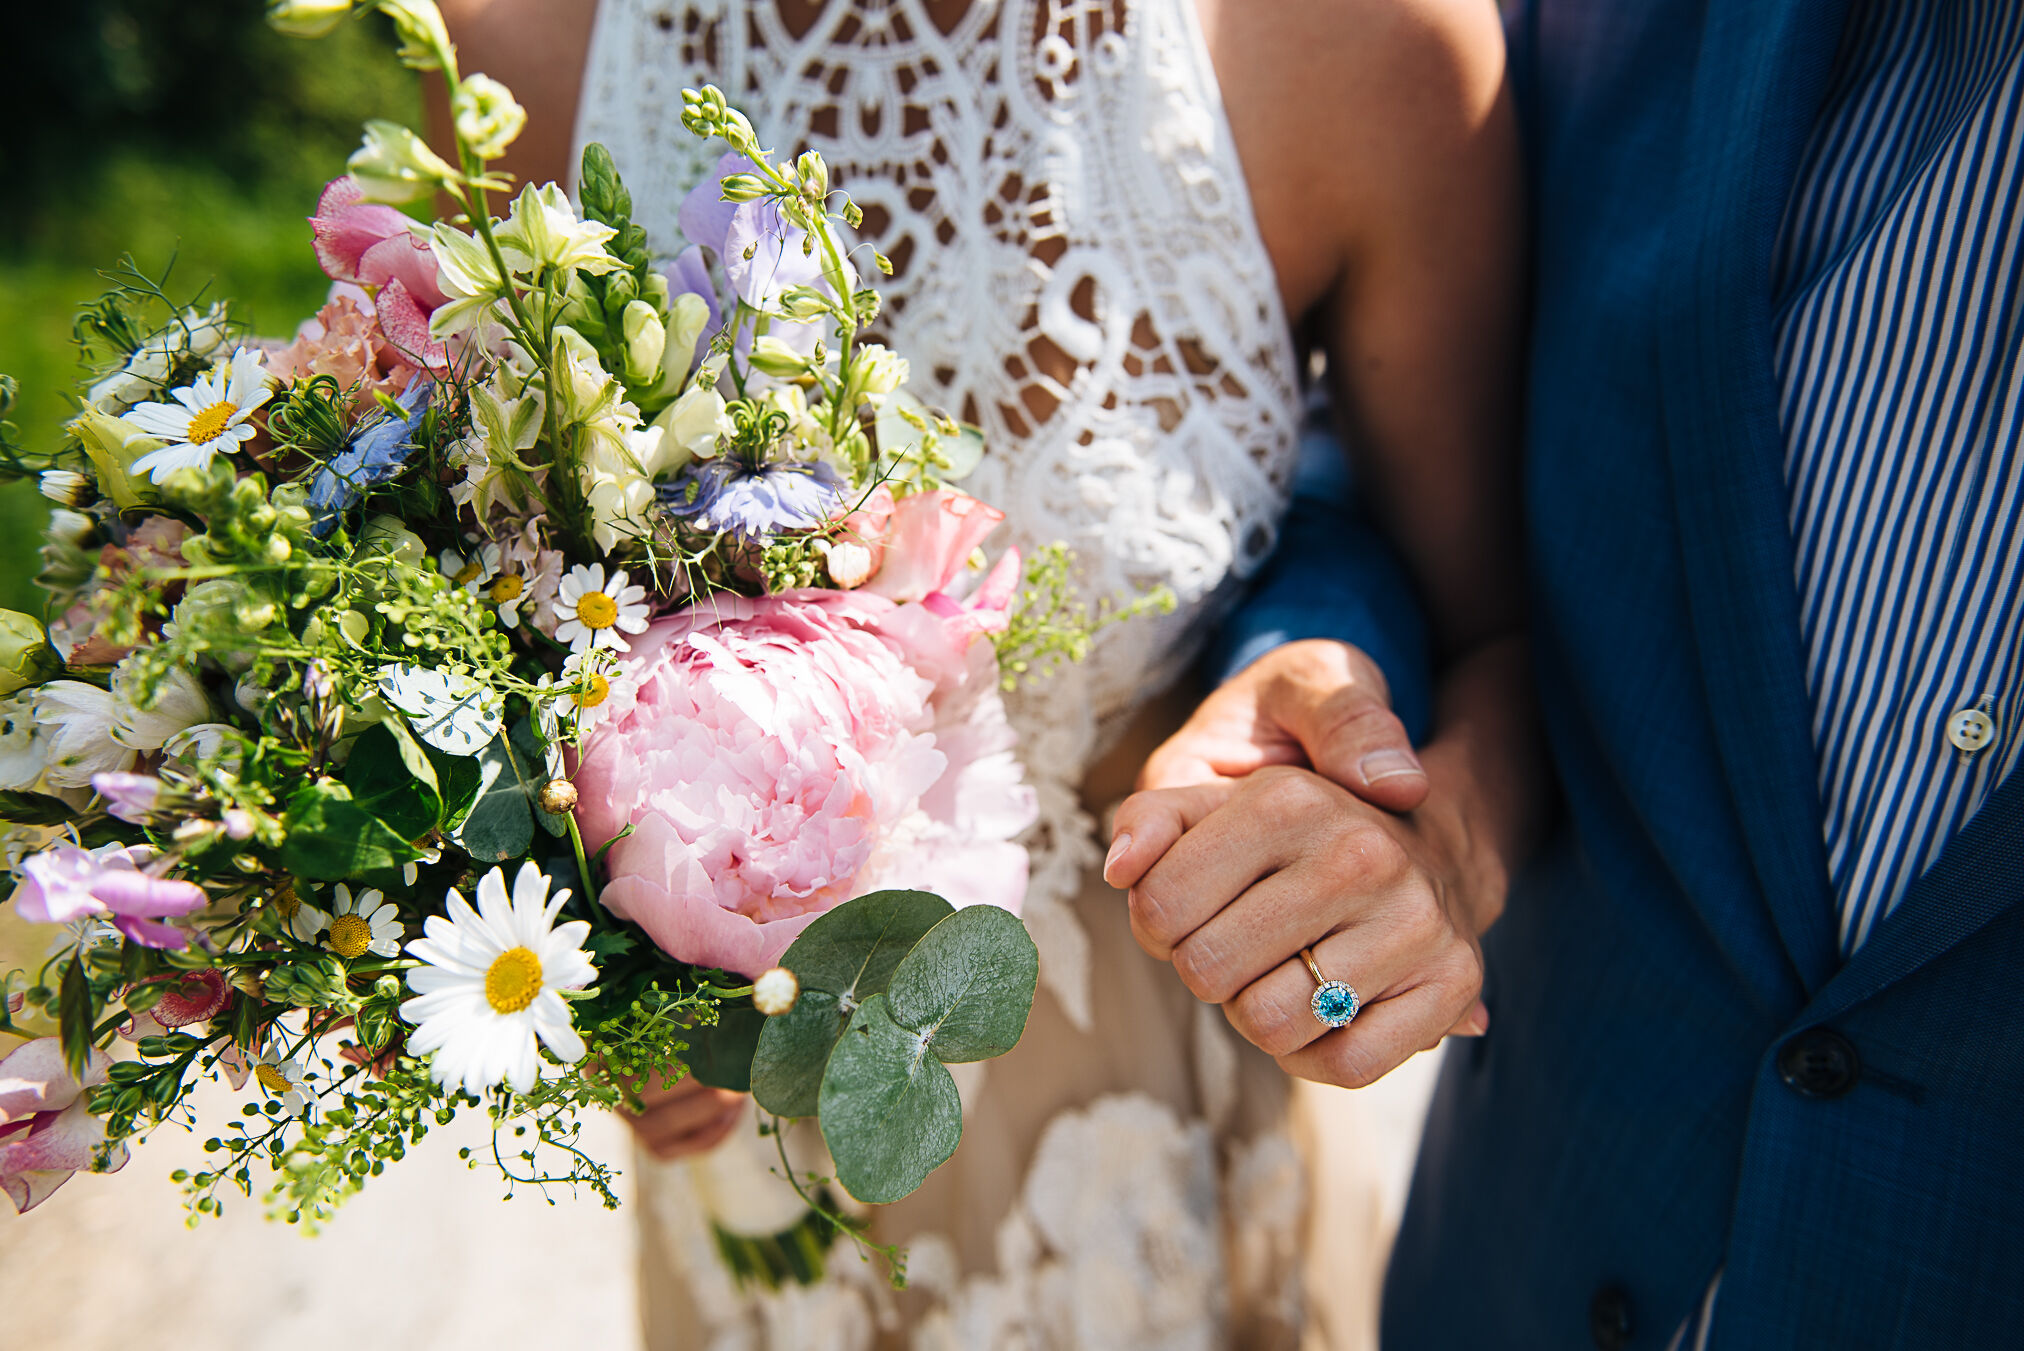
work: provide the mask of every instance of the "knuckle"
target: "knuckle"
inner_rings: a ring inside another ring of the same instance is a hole
[[[1285,1005],[1254,986],[1242,992],[1225,1005],[1226,1017],[1241,1036],[1267,1054],[1275,1056],[1289,1054],[1298,1049],[1302,1043],[1292,1015]]]
[[[1361,1039],[1348,1035],[1349,1028],[1333,1036],[1337,1044],[1329,1047],[1322,1059],[1328,1081],[1341,1087],[1355,1089],[1368,1087],[1381,1079],[1388,1068]]]
[[[1163,946],[1171,946],[1182,934],[1175,932],[1175,907],[1165,896],[1163,887],[1143,882],[1128,892],[1129,912],[1142,934]]]
[[[1230,989],[1229,966],[1220,945],[1205,935],[1197,934],[1176,946],[1170,959],[1181,981],[1198,998],[1209,1003],[1221,1003],[1234,992]]]

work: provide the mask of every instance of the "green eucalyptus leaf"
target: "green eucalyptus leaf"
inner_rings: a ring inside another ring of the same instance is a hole
[[[760,1105],[778,1116],[815,1115],[826,1063],[854,1010],[868,998],[884,990],[903,959],[921,937],[954,911],[945,899],[923,891],[884,891],[852,899],[811,922],[782,957],[781,964],[796,973],[802,995],[788,1014],[766,1020],[751,1064],[752,1092]]]
[[[478,863],[496,863],[523,855],[532,843],[535,808],[532,799],[539,786],[527,763],[504,731],[487,743],[477,754],[480,781],[475,800],[451,838]]]
[[[1010,912],[992,905],[974,905],[954,912],[928,932],[900,963],[886,991],[890,1014],[899,1025],[921,1036],[932,1053],[947,1064],[994,1058],[1013,1048],[1022,1033],[1033,1001],[1038,972],[1037,950],[1023,923]]]
[[[952,1076],[919,1035],[898,1025],[889,1014],[886,995],[874,995],[856,1010],[830,1058],[820,1092],[820,1123],[842,1186],[859,1201],[878,1204],[899,1200],[919,1187],[926,1177],[955,1151],[962,1134],[961,1102]]]

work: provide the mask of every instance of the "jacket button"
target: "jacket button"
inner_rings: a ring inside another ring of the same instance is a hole
[[[1609,1285],[1599,1289],[1592,1299],[1589,1314],[1590,1333],[1595,1346],[1602,1351],[1622,1351],[1630,1345],[1633,1332],[1632,1310],[1628,1294],[1621,1286]]]
[[[1840,1034],[1823,1027],[1817,1027],[1796,1035],[1781,1048],[1777,1061],[1778,1070],[1785,1083],[1795,1092],[1810,1098],[1829,1099],[1841,1096],[1854,1087],[1861,1074],[1860,1058],[1853,1044]]]

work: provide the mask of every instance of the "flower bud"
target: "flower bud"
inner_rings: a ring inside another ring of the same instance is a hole
[[[498,158],[523,130],[528,116],[504,84],[483,74],[474,74],[463,81],[453,101],[452,108],[457,136],[483,160]]]
[[[818,152],[810,150],[803,153],[796,162],[796,172],[802,192],[810,201],[820,203],[828,194],[828,173],[825,163]]]
[[[553,778],[543,785],[537,795],[538,804],[543,811],[551,815],[563,815],[573,810],[579,799],[578,792],[572,783],[563,778]]]
[[[434,0],[379,0],[379,8],[391,18],[402,44],[397,55],[411,69],[426,70],[439,68],[445,55],[451,52],[452,48],[443,18]]]
[[[99,484],[116,508],[123,511],[155,498],[155,491],[144,479],[136,480],[130,473],[131,466],[144,455],[161,448],[164,443],[122,420],[88,405],[68,426],[92,462]]]
[[[26,614],[10,610],[0,610],[0,695],[11,694],[24,686],[50,679],[62,672],[63,661],[49,644],[47,634],[40,621]]]
[[[795,973],[785,967],[775,967],[762,974],[754,983],[752,999],[757,1010],[769,1017],[782,1016],[792,1011],[798,999],[799,985]]]
[[[827,570],[834,585],[841,589],[850,590],[862,585],[870,578],[872,559],[871,551],[863,545],[844,541],[829,544],[826,556]]]
[[[364,143],[350,158],[347,166],[363,197],[369,201],[398,204],[408,202],[459,181],[459,172],[433,152],[414,132],[395,122],[375,119],[367,122]]]
[[[753,344],[749,360],[752,367],[767,375],[779,378],[792,378],[805,374],[809,368],[810,360],[780,339],[769,335],[757,338]]]
[[[266,10],[266,21],[271,28],[286,36],[302,38],[320,38],[332,32],[352,8],[352,0],[269,0]]]
[[[85,505],[93,495],[89,477],[75,471],[52,469],[44,471],[40,476],[39,490],[44,497],[62,506],[72,508]]]
[[[651,305],[644,300],[634,299],[627,304],[622,314],[622,330],[625,342],[626,379],[631,384],[642,385],[657,381],[660,374],[667,336],[662,320]]]
[[[723,200],[736,203],[743,203],[756,200],[767,195],[768,184],[756,175],[739,173],[725,176],[720,182],[720,191]]]

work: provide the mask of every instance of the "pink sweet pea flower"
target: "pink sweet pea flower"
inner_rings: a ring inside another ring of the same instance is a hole
[[[897,602],[918,601],[950,587],[962,573],[969,557],[1005,516],[1002,512],[975,498],[948,488],[901,498],[893,508],[883,535],[886,556],[876,575],[861,589]]]
[[[446,302],[433,252],[414,231],[409,218],[391,206],[362,201],[356,182],[348,175],[328,182],[319,198],[315,215],[310,217],[319,264],[334,281],[362,287],[369,297],[361,307],[373,313],[387,345],[408,363],[441,372],[448,368],[448,350],[429,333],[429,317]]]
[[[652,626],[634,645],[635,706],[628,715],[608,720],[586,740],[575,775],[583,833],[597,845],[633,827],[608,853],[611,881],[600,895],[611,911],[638,923],[677,960],[755,975],[769,968],[813,918],[851,897],[894,886],[932,889],[958,905],[992,903],[1017,912],[1025,891],[1027,855],[1013,839],[1038,813],[1033,790],[1022,781],[988,643],[978,641],[968,610],[952,621],[925,607],[858,592],[803,590],[754,599],[719,596]]]
[[[66,924],[85,917],[104,917],[126,937],[147,947],[182,949],[189,944],[188,934],[160,920],[188,915],[208,905],[207,895],[195,884],[156,877],[141,869],[154,855],[145,847],[106,846],[94,852],[66,845],[31,856],[20,865],[24,878],[15,894],[15,911],[30,922]]]
[[[110,1058],[93,1048],[82,1084],[68,1073],[57,1037],[26,1041],[0,1061],[0,1186],[20,1214],[32,1209],[64,1183],[76,1171],[94,1167],[96,1149],[104,1140],[104,1122],[89,1112],[84,1090],[106,1082]],[[122,1143],[109,1154],[104,1171],[116,1171],[126,1163],[127,1149]]]

